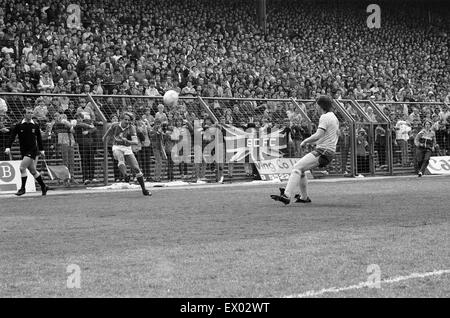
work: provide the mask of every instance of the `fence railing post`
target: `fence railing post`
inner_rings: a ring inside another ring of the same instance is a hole
[[[216,124],[217,123],[220,121],[217,118],[206,103],[203,99],[202,97],[198,96],[197,98],[202,106],[204,107],[206,111]]]
[[[92,94],[87,94],[87,97],[93,105],[96,111],[100,116],[101,119],[103,123],[103,132],[102,136],[107,132],[108,126],[107,120],[105,116],[91,95]],[[104,154],[103,163],[104,168],[103,172],[104,184],[108,186],[108,178],[109,174],[108,167],[108,147],[107,143],[103,143],[103,150]]]

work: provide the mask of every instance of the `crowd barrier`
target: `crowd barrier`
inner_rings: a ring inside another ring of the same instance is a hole
[[[120,95],[60,94],[26,94],[0,93],[0,97],[6,101],[7,111],[0,112],[0,127],[8,127],[22,119],[25,107],[32,107],[35,111],[35,118],[41,125],[47,165],[51,167],[66,165],[75,182],[104,185],[121,179],[111,152],[111,145],[102,143],[102,137],[112,122],[117,120],[123,111],[134,112],[140,144],[133,149],[147,180],[156,182],[169,180],[206,181],[215,182],[223,178],[227,181],[259,178],[258,169],[263,163],[282,158],[281,165],[285,168],[313,148],[303,149],[299,147],[301,141],[316,131],[320,115],[314,100],[280,99],[258,99],[180,96],[178,105],[171,107],[165,106],[161,97]],[[439,125],[439,118],[449,111],[448,105],[441,103],[376,102],[369,100],[333,100],[334,110],[340,121],[340,133],[335,160],[324,170],[312,171],[313,175],[319,177],[326,175],[354,177],[358,176],[389,175],[414,172],[415,166],[414,134],[420,129],[421,120],[429,118]],[[75,125],[68,143],[55,128],[60,121],[57,115],[65,114],[67,122],[74,124],[77,119],[77,112],[82,114],[78,121],[85,122],[92,126],[86,134],[92,137],[87,145]],[[438,146],[434,156],[450,154],[450,127],[444,125],[437,129]],[[0,161],[20,159],[17,140],[12,149],[12,158],[7,158],[3,155],[8,133],[0,135]],[[411,119],[411,131],[406,139],[400,139],[396,129],[400,119]],[[48,170],[41,160],[40,170],[48,175]],[[55,178],[54,185],[63,183],[53,174],[46,176]],[[280,175],[287,176],[286,171],[281,169]]]

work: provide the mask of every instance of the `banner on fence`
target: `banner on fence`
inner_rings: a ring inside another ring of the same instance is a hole
[[[267,160],[263,160],[255,162],[256,167],[260,175],[261,179],[265,181],[276,180],[278,179],[282,181],[287,181],[292,170],[294,166],[301,158],[277,158],[275,159]]]
[[[21,186],[21,178],[20,169],[19,169],[21,161],[17,160],[15,161],[0,161],[0,193],[15,193]],[[26,184],[26,192],[36,192],[35,179],[27,169],[27,176],[28,176]]]
[[[431,174],[446,175],[450,175],[450,156],[432,156],[434,157],[430,157],[429,163],[427,168],[428,170]]]

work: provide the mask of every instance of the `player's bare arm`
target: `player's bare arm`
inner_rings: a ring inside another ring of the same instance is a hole
[[[309,137],[302,141],[301,146],[303,146],[307,144],[311,144],[314,143],[324,136],[325,130],[321,128],[319,128],[313,135]]]

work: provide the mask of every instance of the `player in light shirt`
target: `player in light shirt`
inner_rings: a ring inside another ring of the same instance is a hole
[[[336,116],[332,110],[332,102],[330,97],[322,94],[316,102],[321,113],[317,130],[312,136],[302,141],[301,146],[302,147],[308,144],[316,143],[316,148],[312,151],[304,156],[295,164],[288,181],[286,189],[280,187],[280,195],[271,195],[272,199],[288,204],[290,203],[292,197],[296,197],[296,202],[307,203],[311,202],[307,192],[307,178],[305,172],[317,167],[322,168],[328,165],[334,158],[339,135],[339,122]]]

